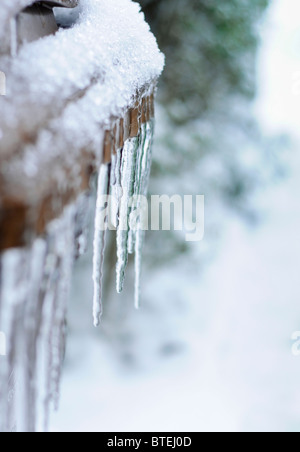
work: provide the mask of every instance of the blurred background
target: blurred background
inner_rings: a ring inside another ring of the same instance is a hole
[[[115,250],[112,239],[108,242],[103,325],[97,330],[92,326],[91,307],[93,293],[91,255],[86,256],[76,263],[72,295],[69,308],[69,339],[64,372],[60,411],[52,416],[51,431],[187,431],[300,431],[300,357],[292,354],[292,333],[300,330],[300,159],[299,155],[300,89],[300,7],[298,0],[222,0],[142,0],[140,4],[166,58],[166,68],[159,85],[157,101],[157,120],[151,188],[152,194],[204,194],[206,199],[206,229],[204,242],[188,244],[181,233],[155,232],[148,234],[144,252],[141,311],[135,311],[133,299],[133,267],[129,265],[125,293],[119,297],[115,292],[114,281]]]

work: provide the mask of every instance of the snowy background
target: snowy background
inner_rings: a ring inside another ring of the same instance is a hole
[[[261,27],[262,43],[258,57],[258,96],[253,105],[253,111],[266,135],[283,133],[289,135],[289,145],[281,157],[285,177],[255,192],[253,201],[260,220],[253,225],[230,210],[222,210],[222,230],[217,245],[211,243],[210,230],[203,243],[195,246],[192,261],[190,255],[183,255],[162,270],[161,265],[144,266],[143,281],[143,307],[138,313],[133,308],[132,285],[133,276],[129,272],[125,297],[108,290],[103,325],[98,331],[93,328],[91,315],[92,285],[91,256],[86,256],[77,263],[69,309],[69,339],[63,380],[60,411],[52,416],[51,431],[300,431],[300,357],[293,356],[291,334],[300,329],[300,207],[300,167],[299,144],[300,93],[296,90],[300,67],[299,45],[300,41],[300,8],[298,0],[274,0]],[[206,249],[216,248],[208,260]],[[207,215],[214,214],[207,205]]]

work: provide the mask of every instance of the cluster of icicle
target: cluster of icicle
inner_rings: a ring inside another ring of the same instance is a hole
[[[0,378],[0,432],[30,432],[47,430],[51,405],[58,406],[60,379],[65,349],[67,306],[72,276],[72,268],[75,258],[86,251],[90,226],[91,197],[87,194],[80,196],[76,203],[66,208],[61,218],[52,222],[48,227],[46,237],[36,239],[31,247],[9,250],[0,254],[0,330],[6,334],[7,356],[1,357]],[[138,136],[127,139],[120,148],[115,148],[110,163],[102,164],[99,171],[98,192],[95,220],[94,255],[94,265],[93,276],[95,288],[94,303],[94,323],[99,326],[102,310],[101,294],[106,230],[101,223],[102,219],[100,200],[102,195],[110,194],[118,201],[112,205],[111,220],[116,230],[117,244],[117,291],[122,292],[129,253],[135,253],[135,269],[136,273],[135,294],[135,305],[139,307],[140,289],[141,259],[144,235],[143,229],[131,230],[129,226],[132,211],[140,207],[130,205],[129,200],[134,195],[146,195],[147,191],[151,164],[151,153],[154,125],[150,118],[139,126]]]
[[[141,124],[138,135],[125,141],[124,146],[113,151],[111,158],[111,163],[103,164],[100,169],[98,181],[98,190],[95,221],[94,254],[94,269],[93,273],[94,287],[94,325],[99,326],[102,313],[102,286],[106,235],[107,229],[104,223],[108,220],[101,213],[103,196],[110,195],[113,202],[109,204],[110,213],[109,217],[112,227],[116,229],[117,254],[116,277],[116,284],[117,292],[121,293],[124,285],[126,268],[129,254],[135,254],[135,306],[139,309],[140,301],[141,258],[145,231],[142,227],[130,228],[130,218],[134,210],[140,211],[139,198],[147,195],[152,156],[152,145],[154,129],[153,119],[150,120]],[[137,202],[133,205],[129,201],[136,198]]]
[[[47,430],[50,405],[58,406],[60,378],[65,347],[67,306],[74,259],[85,250],[90,220],[90,196],[82,195],[75,204],[67,208],[61,218],[51,223],[45,238],[36,239],[31,247],[24,249],[15,249],[4,252],[0,258],[0,330],[6,333],[6,357],[1,357],[0,378],[0,432],[30,432]]]

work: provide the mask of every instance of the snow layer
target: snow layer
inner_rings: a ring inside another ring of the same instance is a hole
[[[75,163],[81,149],[87,148],[95,153],[100,164],[103,135],[101,130],[108,125],[112,117],[121,116],[128,107],[133,105],[137,93],[155,83],[164,66],[164,59],[137,3],[127,0],[82,0],[82,11],[79,19],[72,29],[61,30],[54,36],[50,36],[24,46],[14,60],[4,56],[0,60],[0,67],[7,75],[7,98],[0,98],[1,119],[0,124],[0,159],[6,158],[1,165],[1,176],[10,194],[35,198],[37,185],[47,190],[54,177],[63,187],[66,183],[76,185],[79,181],[80,166]],[[65,172],[61,171],[62,166],[69,169],[68,181],[65,180]],[[24,144],[24,136],[29,144]],[[51,168],[51,176],[47,176]]]

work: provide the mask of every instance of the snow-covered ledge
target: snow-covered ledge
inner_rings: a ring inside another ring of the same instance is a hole
[[[84,250],[84,231],[87,225],[88,192],[92,173],[100,171],[98,192],[110,190],[105,184],[110,171],[111,180],[120,175],[119,185],[131,183],[132,190],[137,187],[140,195],[147,190],[147,177],[138,179],[134,169],[136,165],[148,175],[150,160],[154,96],[157,80],[163,68],[164,59],[137,3],[127,0],[80,0],[80,15],[72,28],[59,30],[56,34],[24,45],[15,53],[0,56],[0,69],[6,76],[6,96],[0,96],[0,329],[6,336],[6,356],[0,356],[0,431],[31,431],[44,429],[47,424],[49,402],[57,403],[65,334],[66,307],[74,255]],[[95,240],[94,277],[95,288],[94,315],[97,325],[101,312],[101,278],[103,263],[104,235],[96,228]],[[13,21],[19,10],[33,3],[29,0],[2,0],[0,15],[0,42],[9,27],[10,39],[15,40]],[[118,232],[118,269],[117,286],[121,290],[127,261],[128,235]],[[139,263],[142,238],[138,236],[136,250]]]

